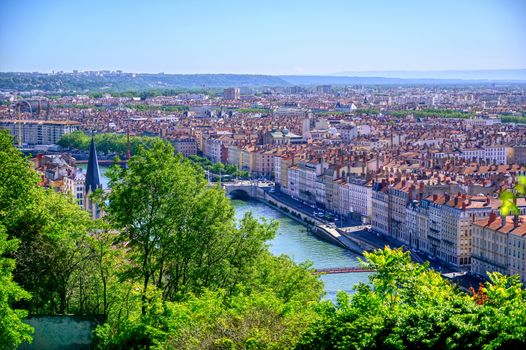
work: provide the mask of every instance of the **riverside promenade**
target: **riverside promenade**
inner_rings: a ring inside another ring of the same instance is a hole
[[[356,242],[341,234],[340,230],[323,220],[321,220],[314,215],[314,209],[278,191],[273,190],[274,188],[269,182],[253,181],[241,181],[233,183],[226,183],[222,186],[227,194],[234,196],[257,199],[273,207],[288,216],[308,226],[312,233],[320,238],[350,250],[354,253],[361,255],[363,254],[363,248]]]

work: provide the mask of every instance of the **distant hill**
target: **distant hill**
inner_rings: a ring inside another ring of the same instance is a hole
[[[156,89],[219,89],[227,87],[271,87],[297,85],[311,86],[316,85],[416,85],[485,84],[498,81],[526,83],[526,69],[522,70],[494,71],[470,71],[464,74],[465,77],[480,77],[475,80],[471,80],[460,78],[462,71],[427,72],[361,72],[361,74],[385,74],[385,76],[347,76],[343,74],[355,74],[350,72],[327,76],[289,75],[274,76],[270,75],[238,74],[185,74],[105,73],[101,75],[67,73],[63,74],[23,73],[0,72],[0,90],[28,91],[33,90],[41,90],[54,92],[77,93],[100,91],[140,91]],[[458,78],[443,78],[425,77],[426,74],[445,77],[454,75]],[[482,79],[483,76],[488,77],[498,77],[494,79]],[[405,75],[405,77],[393,77],[388,75]],[[507,77],[516,77],[516,79],[503,79]]]
[[[431,71],[354,71],[341,72],[330,74],[332,76],[363,77],[380,77],[389,78],[412,79],[449,79],[472,80],[506,81],[526,81],[526,69],[502,69],[498,70],[495,69],[491,70],[453,70]]]
[[[201,89],[233,87],[278,86],[286,86],[290,84],[277,76],[261,75],[215,74],[134,74],[130,73],[95,75],[71,74],[73,73],[59,74],[29,73],[0,73],[0,90],[13,90],[24,91],[35,90],[72,92],[95,91],[116,91],[187,88],[194,89]]]
[[[293,75],[289,76],[279,76],[288,83],[295,85],[442,85],[457,84],[488,83],[488,81],[473,81],[457,79],[408,79],[384,77],[364,76],[365,77],[349,76],[306,76]]]

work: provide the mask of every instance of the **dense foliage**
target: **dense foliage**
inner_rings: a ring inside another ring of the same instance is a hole
[[[100,133],[94,135],[95,141],[97,145],[97,151],[106,154],[117,154],[121,156],[125,155],[127,151],[127,135],[114,133]],[[80,131],[77,131],[72,133],[63,135],[58,142],[59,145],[65,148],[69,148],[84,151],[88,151],[91,140],[92,137]],[[149,147],[153,145],[155,138],[147,136],[132,136],[130,139],[130,149],[132,154],[135,154],[140,146]]]
[[[475,116],[474,114],[461,111],[454,110],[434,109],[424,109],[422,110],[409,110],[389,111],[388,114],[397,117],[405,117],[409,115],[412,115],[417,118],[437,117],[440,118],[453,118],[466,119],[471,118]]]
[[[93,199],[103,205],[107,198],[110,204],[103,207],[108,214],[103,220],[93,221],[68,196],[36,186],[39,178],[12,145],[12,138],[4,131],[0,136],[4,152],[0,152],[0,225],[7,234],[0,233],[0,330],[1,348],[14,348],[23,341],[30,340],[31,328],[20,321],[26,315],[81,314],[101,314],[107,316],[108,322],[96,330],[97,347],[101,348],[134,349],[147,347],[193,349],[224,347],[229,344],[241,348],[252,344],[279,349],[292,348],[315,315],[313,307],[323,293],[322,283],[312,273],[310,265],[296,265],[287,257],[270,255],[266,242],[275,235],[275,222],[259,222],[248,214],[237,224],[229,201],[220,189],[208,187],[202,172],[180,156],[174,156],[171,145],[158,139],[148,148],[140,147],[126,170],[116,166],[108,173],[113,189],[108,199],[102,192],[96,192]]]
[[[221,162],[214,163],[207,158],[195,155],[191,155],[187,158],[190,162],[205,172],[210,172],[211,180],[218,178],[219,174],[224,175],[229,175],[234,177],[249,178],[249,172],[247,171],[239,170],[236,165],[229,164],[225,164]]]
[[[505,123],[511,123],[526,124],[526,117],[503,115],[500,116],[502,122]]]
[[[173,154],[173,147],[159,140],[149,149],[143,148],[130,160],[127,170],[116,166],[108,173],[112,190],[108,198],[107,218],[120,233],[119,241],[126,242],[129,265],[121,268],[131,291],[120,306],[110,310],[108,323],[97,331],[100,347],[121,348],[133,348],[139,344],[160,347],[177,344],[179,348],[198,349],[211,346],[219,341],[243,346],[250,341],[263,342],[268,345],[291,341],[285,334],[277,334],[266,328],[276,323],[292,323],[301,329],[305,328],[310,317],[305,317],[306,313],[314,314],[312,310],[303,306],[320,299],[323,285],[311,274],[308,265],[298,267],[285,257],[274,257],[269,253],[266,242],[274,236],[276,227],[273,222],[258,223],[251,215],[247,215],[236,225],[233,210],[229,201],[218,187],[208,187],[202,173],[187,160]],[[231,317],[246,319],[245,335],[234,331],[239,325]],[[218,322],[222,316],[225,320],[220,329],[214,331],[214,322]],[[261,304],[261,320],[252,312]],[[211,332],[196,332],[195,327],[203,327]],[[261,329],[253,329],[262,322],[269,322]],[[223,333],[229,322],[233,322],[229,332]],[[200,315],[209,315],[205,321]],[[276,281],[284,281],[277,287]]]
[[[502,202],[500,209],[500,214],[506,216],[511,214],[514,215],[520,215],[520,211],[517,205],[517,198],[526,196],[526,176],[518,176],[517,181],[514,188],[504,191],[500,193],[499,197]]]
[[[27,315],[27,311],[20,309],[13,308],[13,303],[17,302],[23,299],[30,299],[29,293],[20,287],[17,283],[13,281],[13,271],[15,267],[15,260],[7,256],[14,253],[18,248],[18,240],[14,239],[8,239],[4,232],[4,228],[0,226],[0,349],[6,349],[15,348],[24,341],[31,341],[32,327],[22,322],[23,318]]]
[[[516,276],[506,277],[496,273],[491,274],[491,281],[482,286],[479,291],[469,295],[452,286],[437,273],[422,265],[412,263],[408,252],[387,249],[365,254],[366,260],[364,266],[378,270],[370,279],[371,285],[360,284],[356,289],[356,293],[351,296],[344,293],[339,293],[336,305],[328,301],[321,303],[318,309],[319,319],[313,323],[298,345],[298,349],[483,349],[523,349],[526,344],[526,293]]]
[[[15,224],[25,213],[25,205],[29,200],[38,179],[21,155],[13,146],[13,139],[6,130],[0,130],[0,348],[4,349],[16,348],[22,341],[31,339],[32,328],[22,322],[23,317],[27,316],[27,311],[22,310],[14,305],[24,299],[29,300],[30,296],[13,278],[13,272],[15,268],[14,254],[19,250],[20,240],[7,233],[8,227],[12,228]]]
[[[377,109],[370,108],[366,109],[357,109],[351,112],[358,114],[362,114],[375,115],[380,113],[381,112]]]

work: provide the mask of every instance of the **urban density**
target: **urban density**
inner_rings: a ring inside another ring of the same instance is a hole
[[[1,0],[0,5],[0,350],[406,350],[526,350],[526,0],[444,0],[212,1],[128,1]]]
[[[188,156],[202,156],[214,163],[232,165],[252,179],[264,179],[274,182],[273,196],[282,195],[302,205],[312,205],[343,230],[350,223],[367,225],[369,235],[380,234],[421,255],[426,259],[434,259],[455,270],[485,276],[486,272],[499,271],[506,274],[517,274],[526,282],[525,224],[526,200],[519,197],[516,202],[519,211],[515,217],[500,216],[500,193],[514,188],[520,176],[526,174],[526,124],[522,123],[526,109],[526,89],[520,85],[494,84],[471,87],[458,86],[382,87],[321,85],[310,87],[225,88],[222,93],[205,92],[199,93],[184,92],[170,96],[138,97],[116,97],[108,93],[101,96],[69,95],[51,98],[43,91],[32,91],[20,102],[16,93],[4,92],[5,103],[0,111],[0,127],[7,128],[23,146],[56,152],[35,158],[36,169],[41,171],[45,186],[55,187],[74,196],[82,207],[90,206],[86,199],[95,175],[84,175],[70,155],[55,151],[60,137],[78,130],[87,132],[158,136],[171,142],[176,152]],[[98,164],[90,159],[91,169]],[[488,244],[495,239],[500,245]],[[91,144],[90,155],[96,155]],[[95,74],[124,74],[115,72]],[[480,238],[487,234],[493,238]]]

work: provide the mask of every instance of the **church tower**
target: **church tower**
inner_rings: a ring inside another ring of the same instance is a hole
[[[90,147],[89,154],[86,177],[85,183],[84,198],[84,209],[88,211],[93,219],[96,219],[100,217],[100,211],[99,206],[91,201],[90,196],[96,189],[102,189],[102,185],[100,181],[100,176],[98,164],[98,161],[95,144],[93,136],[92,137]]]

